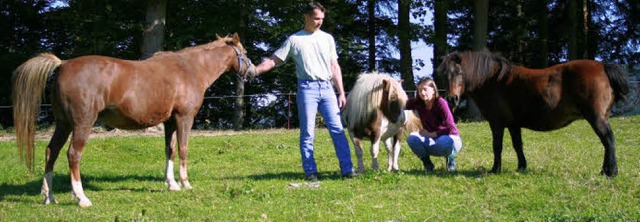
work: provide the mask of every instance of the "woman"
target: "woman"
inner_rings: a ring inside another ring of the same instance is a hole
[[[417,87],[418,97],[407,101],[406,109],[417,110],[419,114],[423,127],[420,131],[411,133],[407,138],[407,142],[412,150],[422,161],[426,172],[432,172],[434,168],[434,164],[430,161],[430,156],[442,156],[446,158],[447,166],[448,171],[456,171],[455,155],[461,150],[462,142],[452,114],[445,99],[440,97],[435,82],[430,78],[423,78],[418,82]]]

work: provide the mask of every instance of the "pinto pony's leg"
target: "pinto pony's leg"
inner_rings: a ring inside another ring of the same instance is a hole
[[[44,197],[44,204],[59,203],[55,199],[52,192],[53,176],[53,171],[55,163],[58,157],[62,147],[66,142],[70,134],[71,130],[67,125],[61,123],[57,123],[54,133],[46,149],[46,157],[45,173],[41,190],[41,192]]]
[[[503,148],[502,143],[503,138],[504,134],[504,127],[495,125],[490,123],[490,127],[492,132],[493,147],[494,159],[494,164],[490,172],[491,173],[499,173],[501,170],[501,156]]]
[[[372,156],[372,169],[377,170],[379,169],[378,157],[379,155],[380,137],[376,136],[372,138],[377,138],[376,139],[372,139],[370,151]]]
[[[74,128],[71,143],[67,153],[70,171],[71,182],[73,195],[78,201],[78,205],[81,207],[88,207],[92,205],[91,201],[85,196],[82,185],[80,173],[80,161],[82,156],[83,150],[87,142],[91,128],[92,123],[87,126],[78,126]]]
[[[165,183],[168,187],[168,191],[178,191],[181,189],[175,179],[174,174],[174,164],[176,145],[176,127],[175,122],[171,121],[164,122],[165,128],[165,153],[166,157],[165,178]]]
[[[364,164],[363,157],[362,140],[353,136],[353,132],[351,131],[350,130],[349,134],[353,144],[354,144],[354,150],[356,154],[357,160],[357,170],[355,170],[359,173],[363,173],[365,168]]]
[[[388,166],[387,171],[399,171],[398,159],[401,147],[400,140],[396,137],[389,137],[385,142],[386,148],[387,146],[388,156]]]
[[[510,133],[512,141],[512,144],[517,156],[518,160],[518,171],[522,171],[526,170],[527,166],[527,164],[525,156],[523,150],[523,146],[521,132],[521,128],[519,127],[509,127],[508,129]]]

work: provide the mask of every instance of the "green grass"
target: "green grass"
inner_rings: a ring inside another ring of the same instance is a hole
[[[303,181],[298,144],[298,131],[247,131],[237,135],[215,136],[195,136],[190,139],[189,174],[193,190],[169,192],[163,182],[164,160],[163,139],[158,137],[116,137],[91,139],[84,153],[81,170],[85,192],[95,205],[85,209],[78,208],[71,195],[66,156],[63,152],[56,165],[53,191],[60,204],[43,206],[40,193],[43,171],[45,141],[37,141],[36,173],[30,175],[18,158],[14,140],[0,143],[0,221],[269,221],[533,221],[638,221],[640,217],[640,169],[639,144],[640,116],[611,118],[616,139],[619,175],[612,179],[599,175],[604,153],[602,145],[585,121],[578,121],[563,129],[545,133],[523,130],[524,151],[528,161],[528,171],[516,171],[517,160],[509,136],[505,136],[502,174],[487,174],[493,163],[490,132],[487,122],[458,124],[465,146],[457,158],[458,173],[444,172],[444,158],[435,159],[436,172],[425,176],[421,163],[404,143],[400,159],[401,173],[370,170],[370,152],[365,152],[367,172],[351,181],[339,178],[338,164],[326,129],[317,129],[316,156],[321,178],[320,186],[316,189]],[[382,150],[381,168],[386,170],[386,151]]]

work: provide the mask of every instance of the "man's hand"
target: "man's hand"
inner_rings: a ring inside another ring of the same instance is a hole
[[[345,110],[344,109],[346,105],[346,98],[344,94],[340,94],[338,98],[338,105],[341,110]]]

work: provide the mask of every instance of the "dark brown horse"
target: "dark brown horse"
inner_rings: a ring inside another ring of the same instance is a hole
[[[165,177],[169,190],[181,190],[174,177],[173,162],[176,152],[176,136],[179,150],[180,165],[179,174],[182,187],[190,190],[187,174],[187,165],[188,135],[203,100],[205,90],[223,73],[232,69],[243,79],[253,76],[254,67],[246,56],[237,34],[232,37],[219,38],[211,43],[183,49],[179,51],[158,53],[149,59],[140,61],[132,61],[100,56],[85,56],[67,60],[61,60],[53,54],[43,53],[29,60],[16,69],[13,77],[14,115],[18,147],[30,170],[33,168],[34,120],[44,87],[50,73],[60,66],[51,91],[51,100],[56,123],[55,131],[46,149],[46,164],[42,190],[45,204],[57,203],[52,193],[53,167],[61,149],[71,134],[71,142],[67,153],[73,194],[81,207],[92,206],[91,202],[85,195],[82,187],[79,167],[83,151],[94,123],[99,120],[115,128],[128,129],[141,129],[163,123],[165,127],[166,166]]]
[[[494,163],[491,173],[498,173],[501,169],[502,141],[505,127],[509,130],[518,159],[518,170],[525,170],[527,165],[522,148],[521,127],[539,131],[549,131],[565,127],[573,121],[582,118],[587,120],[605,147],[604,160],[601,172],[610,177],[618,174],[615,152],[615,139],[608,120],[614,102],[624,99],[629,90],[625,71],[618,66],[590,60],[576,60],[543,69],[530,69],[513,64],[501,56],[485,51],[483,52],[474,52],[452,53],[447,55],[437,70],[438,74],[447,77],[450,84],[447,90],[454,106],[458,105],[461,94],[468,93],[478,106],[482,114],[489,123],[492,133],[493,141]]]

